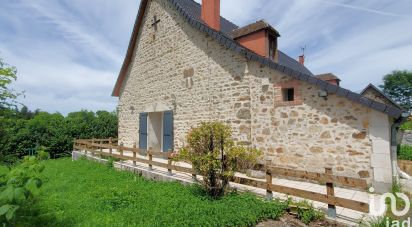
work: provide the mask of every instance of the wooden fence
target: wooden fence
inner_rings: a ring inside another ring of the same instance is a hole
[[[326,168],[324,173],[318,173],[280,168],[276,167],[266,166],[266,181],[235,176],[231,180],[231,182],[250,186],[266,190],[268,199],[272,197],[272,192],[277,192],[289,195],[320,202],[328,204],[328,215],[332,217],[336,217],[336,206],[342,207],[366,213],[370,212],[368,203],[337,197],[334,193],[334,185],[338,185],[365,190],[367,189],[367,182],[363,179],[349,177],[337,176],[333,175],[332,169]],[[116,139],[107,139],[75,140],[73,149],[84,150],[86,154],[89,152],[94,155],[97,155],[133,161],[134,166],[137,162],[149,165],[148,166],[150,170],[154,166],[161,167],[167,169],[170,175],[174,171],[182,172],[192,174],[193,177],[197,177],[195,169],[173,165],[172,160],[173,152],[168,152],[148,151],[139,149],[135,146],[131,147],[126,147],[121,144],[119,145],[115,144]],[[272,181],[273,176],[298,178],[317,182],[326,185],[326,194],[309,191],[286,186],[273,184]],[[159,157],[168,159],[168,163],[154,161],[152,157]],[[123,155],[124,151],[132,152],[132,156]],[[148,159],[137,157],[137,154],[148,156]],[[116,154],[112,152],[115,148]]]

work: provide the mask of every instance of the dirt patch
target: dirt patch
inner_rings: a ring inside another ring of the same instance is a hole
[[[272,227],[276,226],[289,227],[307,227],[305,226],[314,227],[341,227],[346,226],[332,221],[326,220],[322,220],[313,222],[308,225],[307,225],[302,222],[295,216],[290,214],[286,214],[277,220],[269,220],[262,222],[257,225],[257,227]]]

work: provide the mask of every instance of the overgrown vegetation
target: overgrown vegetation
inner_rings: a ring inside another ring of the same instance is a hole
[[[0,221],[3,225],[10,224],[14,224],[18,212],[23,206],[29,207],[34,205],[36,201],[35,196],[42,184],[40,173],[44,170],[44,165],[40,162],[44,159],[49,157],[46,152],[42,151],[41,156],[36,157],[34,156],[27,156],[23,159],[22,163],[12,168],[8,172],[3,169],[0,173]],[[25,212],[24,215],[29,216],[32,212]]]
[[[59,113],[52,114],[38,110],[31,111],[25,106],[18,108],[21,104],[15,99],[23,93],[15,91],[11,87],[12,83],[17,79],[17,72],[16,68],[8,65],[0,58],[0,159],[0,164],[12,165],[26,155],[36,153],[42,150],[49,152],[51,157],[55,158],[67,155],[72,149],[72,140],[76,138],[100,138],[117,137],[117,117],[115,112],[97,111],[96,113],[88,111],[82,111],[70,113],[65,117]]]
[[[359,226],[362,227],[384,227],[391,226],[393,219],[389,217],[383,216],[379,217],[377,217],[370,219],[366,221],[362,220]],[[388,224],[389,222],[389,226]]]
[[[289,197],[288,202],[288,204],[291,208],[296,210],[296,213],[299,220],[308,225],[311,222],[324,219],[325,215],[320,211],[315,209],[312,204],[305,200],[298,202],[296,202],[292,201]]]
[[[406,145],[401,145],[399,150],[398,157],[399,159],[404,160],[411,160],[412,162],[412,146]]]
[[[412,120],[410,120],[401,125],[400,129],[404,131],[407,130],[412,130]]]
[[[25,108],[18,110],[4,109],[0,111],[0,147],[3,147],[0,151],[0,164],[5,164],[9,165],[26,155],[37,152],[42,149],[50,153],[51,158],[55,158],[67,155],[72,151],[73,139],[78,138],[100,138],[117,137],[117,116],[115,112],[99,111],[95,113],[90,111],[82,111],[70,113],[65,117],[58,113],[50,114],[50,113],[38,111],[32,112]]]
[[[265,219],[277,219],[282,215],[287,207],[287,203],[278,201],[266,201],[248,193],[231,193],[220,199],[211,199],[203,189],[197,186],[184,186],[178,183],[156,182],[147,180],[127,172],[121,172],[97,163],[84,160],[72,161],[68,158],[48,160],[45,164],[46,167],[41,176],[46,179],[37,203],[31,207],[24,206],[24,210],[32,209],[34,216],[20,218],[17,224],[24,226],[154,226],[252,226]]]
[[[188,134],[187,139],[188,145],[180,151],[176,159],[177,160],[186,161],[192,164],[194,169],[201,175],[204,176],[202,183],[205,189],[211,197],[216,198],[224,194],[231,177],[241,168],[246,168],[255,164],[261,153],[258,149],[249,149],[242,146],[235,146],[231,136],[231,131],[230,127],[219,122],[209,122],[207,123],[201,123],[199,127],[192,129]]]

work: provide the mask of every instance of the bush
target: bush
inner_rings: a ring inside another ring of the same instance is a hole
[[[187,140],[188,144],[185,148],[181,149],[175,160],[182,160],[191,163],[193,167],[200,175],[204,176],[202,183],[205,189],[211,197],[216,198],[224,194],[230,180],[230,179],[241,166],[246,166],[255,164],[259,156],[261,156],[261,151],[254,149],[250,149],[240,146],[235,146],[234,142],[231,137],[231,131],[230,127],[219,122],[212,122],[210,123],[201,123],[199,127],[193,129],[188,133]]]
[[[412,120],[410,120],[401,125],[400,129],[404,131],[407,130],[412,130]]]
[[[14,168],[11,169],[8,173],[4,174],[0,177],[0,223],[6,224],[9,223],[13,223],[16,216],[17,211],[23,206],[28,203],[32,202],[32,201],[37,190],[42,185],[42,181],[39,174],[43,171],[44,167],[38,160],[36,157],[32,156],[33,157],[25,157],[22,163]]]
[[[404,160],[411,160],[412,162],[412,146],[406,145],[401,145],[399,150],[398,157],[399,159]]]
[[[115,112],[99,111],[96,112],[82,111],[70,113],[65,117],[58,113],[53,114],[38,111],[34,112],[27,112],[23,107],[21,111],[11,110],[4,110],[0,111],[0,148],[0,163],[10,165],[38,148],[43,146],[43,150],[49,152],[51,158],[56,158],[64,156],[69,156],[72,149],[73,139],[82,138],[100,138],[117,137],[117,116]]]

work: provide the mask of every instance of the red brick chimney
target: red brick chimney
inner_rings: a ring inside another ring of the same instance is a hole
[[[304,65],[305,60],[305,56],[304,55],[300,55],[299,58],[299,63],[303,65]]]
[[[218,31],[220,31],[220,0],[202,0],[202,2],[201,19],[209,26],[214,29]]]

